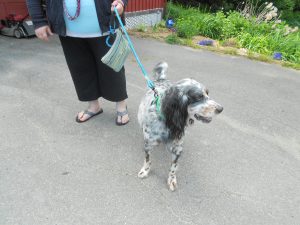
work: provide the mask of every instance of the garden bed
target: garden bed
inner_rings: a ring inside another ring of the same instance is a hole
[[[276,63],[286,66],[292,67],[296,69],[300,69],[300,32],[296,28],[288,26],[284,21],[274,20],[266,21],[262,16],[261,21],[257,22],[257,18],[245,18],[241,13],[237,11],[210,13],[193,8],[186,8],[179,5],[168,4],[168,16],[176,22],[171,30],[166,28],[164,22],[152,28],[142,29],[142,28],[131,32],[141,36],[150,36],[161,40],[165,40],[171,44],[187,45],[196,48],[203,48],[223,53],[246,56],[253,59]],[[198,44],[204,40],[213,40],[213,44],[209,44],[209,46],[202,46]],[[280,56],[279,60],[273,60],[276,54]]]

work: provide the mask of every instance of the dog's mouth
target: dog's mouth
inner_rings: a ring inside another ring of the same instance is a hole
[[[212,117],[204,117],[198,114],[195,114],[194,116],[199,122],[201,119],[202,122],[207,123],[211,122],[212,121]]]

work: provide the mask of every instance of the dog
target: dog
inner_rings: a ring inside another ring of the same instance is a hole
[[[138,112],[138,121],[142,129],[144,138],[144,144],[145,158],[143,166],[138,174],[139,179],[147,177],[150,171],[150,167],[151,163],[150,158],[150,151],[161,143],[165,144],[167,149],[172,155],[172,161],[167,182],[170,190],[173,191],[177,189],[177,181],[176,177],[177,163],[183,150],[183,142],[186,128],[191,125],[193,125],[195,121],[201,121],[204,123],[208,123],[212,121],[213,115],[219,114],[223,111],[223,107],[208,96],[209,93],[207,88],[195,80],[191,79],[184,79],[172,84],[165,76],[169,65],[165,62],[161,62],[154,67],[154,82],[156,91],[159,98],[155,98],[152,90],[149,90],[141,101]]]

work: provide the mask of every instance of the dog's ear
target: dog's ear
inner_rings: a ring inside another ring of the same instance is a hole
[[[166,94],[162,102],[162,106],[161,109],[163,114],[165,118],[167,128],[171,131],[169,135],[171,139],[179,139],[184,135],[184,131],[187,124],[188,112],[188,103],[189,101],[187,96],[178,89],[178,87],[171,87],[170,89],[166,91]]]

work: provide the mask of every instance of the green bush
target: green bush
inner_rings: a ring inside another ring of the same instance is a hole
[[[259,34],[254,35],[253,33],[247,32],[240,33],[237,37],[238,42],[240,46],[248,49],[262,54],[271,55],[275,52],[281,52],[284,60],[289,61],[295,63],[300,63],[300,32],[290,34],[285,36],[283,28],[282,29],[274,30],[272,32],[263,34]]]
[[[182,42],[178,37],[178,36],[174,34],[170,34],[172,35],[167,36],[166,41],[167,43],[172,44],[182,44]]]
[[[296,4],[296,0],[274,0],[273,2],[275,6],[279,8],[278,9],[282,10],[293,11],[295,8]]]
[[[179,37],[188,38],[192,38],[192,37],[197,35],[198,34],[197,19],[199,17],[191,16],[187,16],[183,18],[179,18],[176,22],[176,29]]]
[[[219,12],[214,15],[208,14],[206,14],[206,17],[204,17],[202,22],[198,29],[201,34],[205,36],[209,36],[210,38],[217,39],[221,39],[223,27],[223,23],[225,22],[226,17],[224,13],[223,12]]]
[[[187,8],[177,5],[168,5],[170,12],[170,16],[174,19],[178,37],[190,39],[194,36],[200,35],[219,40],[227,40],[233,38],[237,41],[237,45],[255,52],[271,56],[276,52],[281,52],[284,60],[295,63],[300,63],[300,31],[288,34],[287,30],[287,26],[285,22],[276,25],[274,22],[266,23],[264,22],[259,24],[255,22],[255,18],[251,19],[247,19],[243,17],[236,11],[232,11],[225,13],[221,11],[214,13],[207,13],[194,8]],[[179,41],[174,35],[168,38],[168,42],[176,43]]]
[[[286,11],[282,12],[282,14],[281,19],[285,20],[288,24],[292,26],[296,26],[300,27],[300,11],[296,12],[293,12]],[[300,3],[300,0],[299,1]]]
[[[252,26],[251,22],[240,15],[241,14],[235,11],[230,11],[232,12],[227,13],[227,17],[225,18],[223,22],[222,33],[222,38],[220,38],[224,40],[227,39],[237,36],[240,33],[245,30],[251,30],[251,26]]]
[[[172,1],[183,5],[196,6],[201,6],[205,5],[210,7],[209,8],[217,10],[223,7],[225,9],[232,10],[236,9],[236,7],[243,1],[233,0],[174,0]],[[281,10],[295,11],[300,9],[300,0],[274,0],[270,2],[272,2]],[[253,0],[254,3],[258,2],[261,3],[266,2],[266,0]]]

